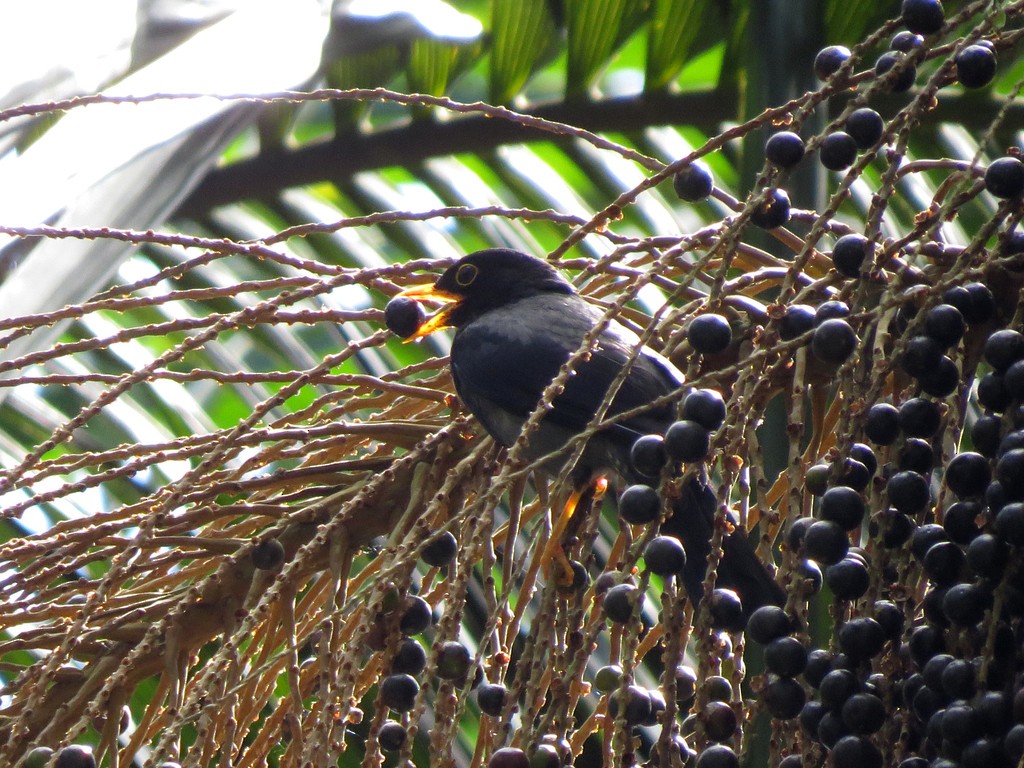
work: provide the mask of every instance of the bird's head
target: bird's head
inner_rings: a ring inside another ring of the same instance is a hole
[[[445,327],[463,327],[486,312],[530,296],[546,293],[571,294],[576,290],[559,272],[546,262],[530,255],[509,249],[487,249],[467,255],[448,268],[433,284],[416,286],[398,294],[415,300],[440,302],[445,305],[422,325],[411,338],[421,338]]]

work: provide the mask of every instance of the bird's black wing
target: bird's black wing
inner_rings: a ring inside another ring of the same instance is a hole
[[[601,315],[578,296],[545,294],[531,297],[482,315],[457,333],[452,351],[452,369],[459,395],[493,436],[508,445],[518,432],[512,422],[524,420],[537,406],[544,391]],[[590,357],[580,362],[546,418],[546,422],[563,427],[568,434],[582,431],[593,417],[613,381],[628,360],[636,338],[614,326],[602,335]],[[611,414],[648,404],[681,384],[681,376],[670,364],[646,349],[635,360],[612,405]],[[671,418],[671,410],[665,408],[628,421],[622,426],[635,434],[664,430]]]

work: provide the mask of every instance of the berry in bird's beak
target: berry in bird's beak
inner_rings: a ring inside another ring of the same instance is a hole
[[[437,289],[436,284],[432,283],[411,287],[397,294],[395,298],[410,299],[418,303],[429,302],[437,302],[447,305],[438,310],[434,315],[418,326],[415,330],[404,337],[406,342],[420,339],[449,326],[448,319],[461,298],[444,290]]]

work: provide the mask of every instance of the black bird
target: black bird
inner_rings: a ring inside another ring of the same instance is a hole
[[[490,249],[468,254],[446,270],[434,284],[411,288],[400,294],[418,301],[440,301],[446,304],[414,334],[418,338],[448,326],[456,329],[451,352],[451,368],[458,396],[497,442],[507,447],[514,445],[526,420],[539,404],[544,390],[602,317],[603,311],[587,302],[561,274],[543,260],[510,249]],[[609,389],[639,343],[638,336],[613,320],[599,335],[588,357],[581,359],[527,445],[526,458],[535,459],[557,450],[590,423]],[[609,470],[630,484],[646,480],[630,464],[630,448],[640,435],[665,432],[676,416],[673,404],[665,404],[607,427],[591,437],[572,475],[576,489],[587,486],[594,477]],[[697,479],[684,488],[662,530],[681,539],[688,557],[682,580],[694,605],[701,598],[717,503],[713,492]],[[759,559],[743,532],[737,530],[725,537],[716,584],[737,591],[748,614],[763,604],[783,604],[785,595]],[[633,361],[607,412],[609,416],[642,407],[683,386],[684,376],[666,359],[644,345]]]

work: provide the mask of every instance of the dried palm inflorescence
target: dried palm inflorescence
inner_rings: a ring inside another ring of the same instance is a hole
[[[1024,540],[1019,432],[1024,379],[1020,300],[1021,197],[1014,160],[906,160],[914,125],[952,83],[963,52],[985,36],[999,55],[1019,50],[1019,36],[992,14],[964,36],[910,48],[887,74],[865,69],[865,53],[896,28],[890,25],[852,51],[825,56],[822,88],[732,129],[670,165],[573,128],[533,121],[503,110],[395,94],[395,101],[477,111],[622,154],[647,171],[647,178],[586,220],[551,211],[449,208],[298,227],[258,243],[115,231],[23,231],[22,235],[135,239],[154,270],[69,309],[7,322],[5,344],[42,326],[74,318],[79,339],[3,362],[4,386],[72,392],[66,421],[0,474],[7,522],[42,509],[52,524],[0,543],[0,764],[14,764],[33,749],[89,741],[111,765],[178,759],[183,765],[327,765],[345,755],[375,766],[390,752],[429,765],[599,764],[678,764],[696,750],[709,767],[771,727],[771,758],[866,755],[889,764],[951,748],[929,743],[928,720],[949,699],[998,708],[1013,694],[1021,605],[1018,566],[992,566]],[[559,481],[510,462],[458,407],[441,348],[411,351],[383,328],[383,303],[437,261],[353,268],[295,255],[300,238],[432,218],[558,226],[566,236],[557,253],[581,290],[681,366],[693,387],[721,391],[728,407],[706,458],[664,469],[661,496],[678,494],[694,474],[709,478],[724,528],[726,508],[760,536],[765,560],[776,550],[790,618],[783,631],[751,631],[767,642],[795,636],[768,653],[769,673],[744,681],[744,634],[727,620],[728,596],[718,592],[696,613],[675,581],[642,559],[658,527],[619,520],[612,502],[583,504],[559,540],[582,569],[568,589],[546,576],[549,541],[563,496]],[[638,237],[619,219],[652,189],[733,140],[772,124],[799,132],[819,104],[847,87],[856,89],[845,110],[804,146],[842,169],[821,212],[788,209],[786,172],[769,163],[745,203],[715,190],[725,215],[692,233]],[[227,386],[246,400],[245,415],[224,426],[164,440],[96,448],[89,431],[125,397],[168,385],[199,394]],[[336,347],[289,370],[232,369],[207,348],[246,333],[270,345],[303,327],[339,323]],[[873,138],[842,163],[841,128],[862,139],[847,119],[917,65],[929,72]],[[971,661],[970,686],[920,698],[915,675],[942,652],[948,665]],[[903,229],[891,208],[907,204],[899,184],[916,176],[944,177],[925,209]],[[724,351],[703,354],[691,320],[711,314],[724,317],[732,333]],[[339,310],[325,296],[357,286],[373,297],[373,307]],[[148,340],[158,352],[139,368],[118,358],[119,343]],[[856,227],[836,214],[867,188],[872,197]],[[816,628],[822,572],[832,591],[831,626]],[[852,682],[838,709],[820,679],[831,672]],[[624,614],[604,604],[610,586],[633,582]],[[255,273],[247,282],[220,285],[216,268]],[[800,651],[833,643],[803,671]],[[91,515],[65,517],[62,509],[103,502]],[[581,241],[602,257],[564,255]],[[891,414],[880,403],[895,405],[897,433],[883,430]],[[370,97],[321,91],[308,99]],[[1003,128],[1004,113],[991,125],[986,144]]]

